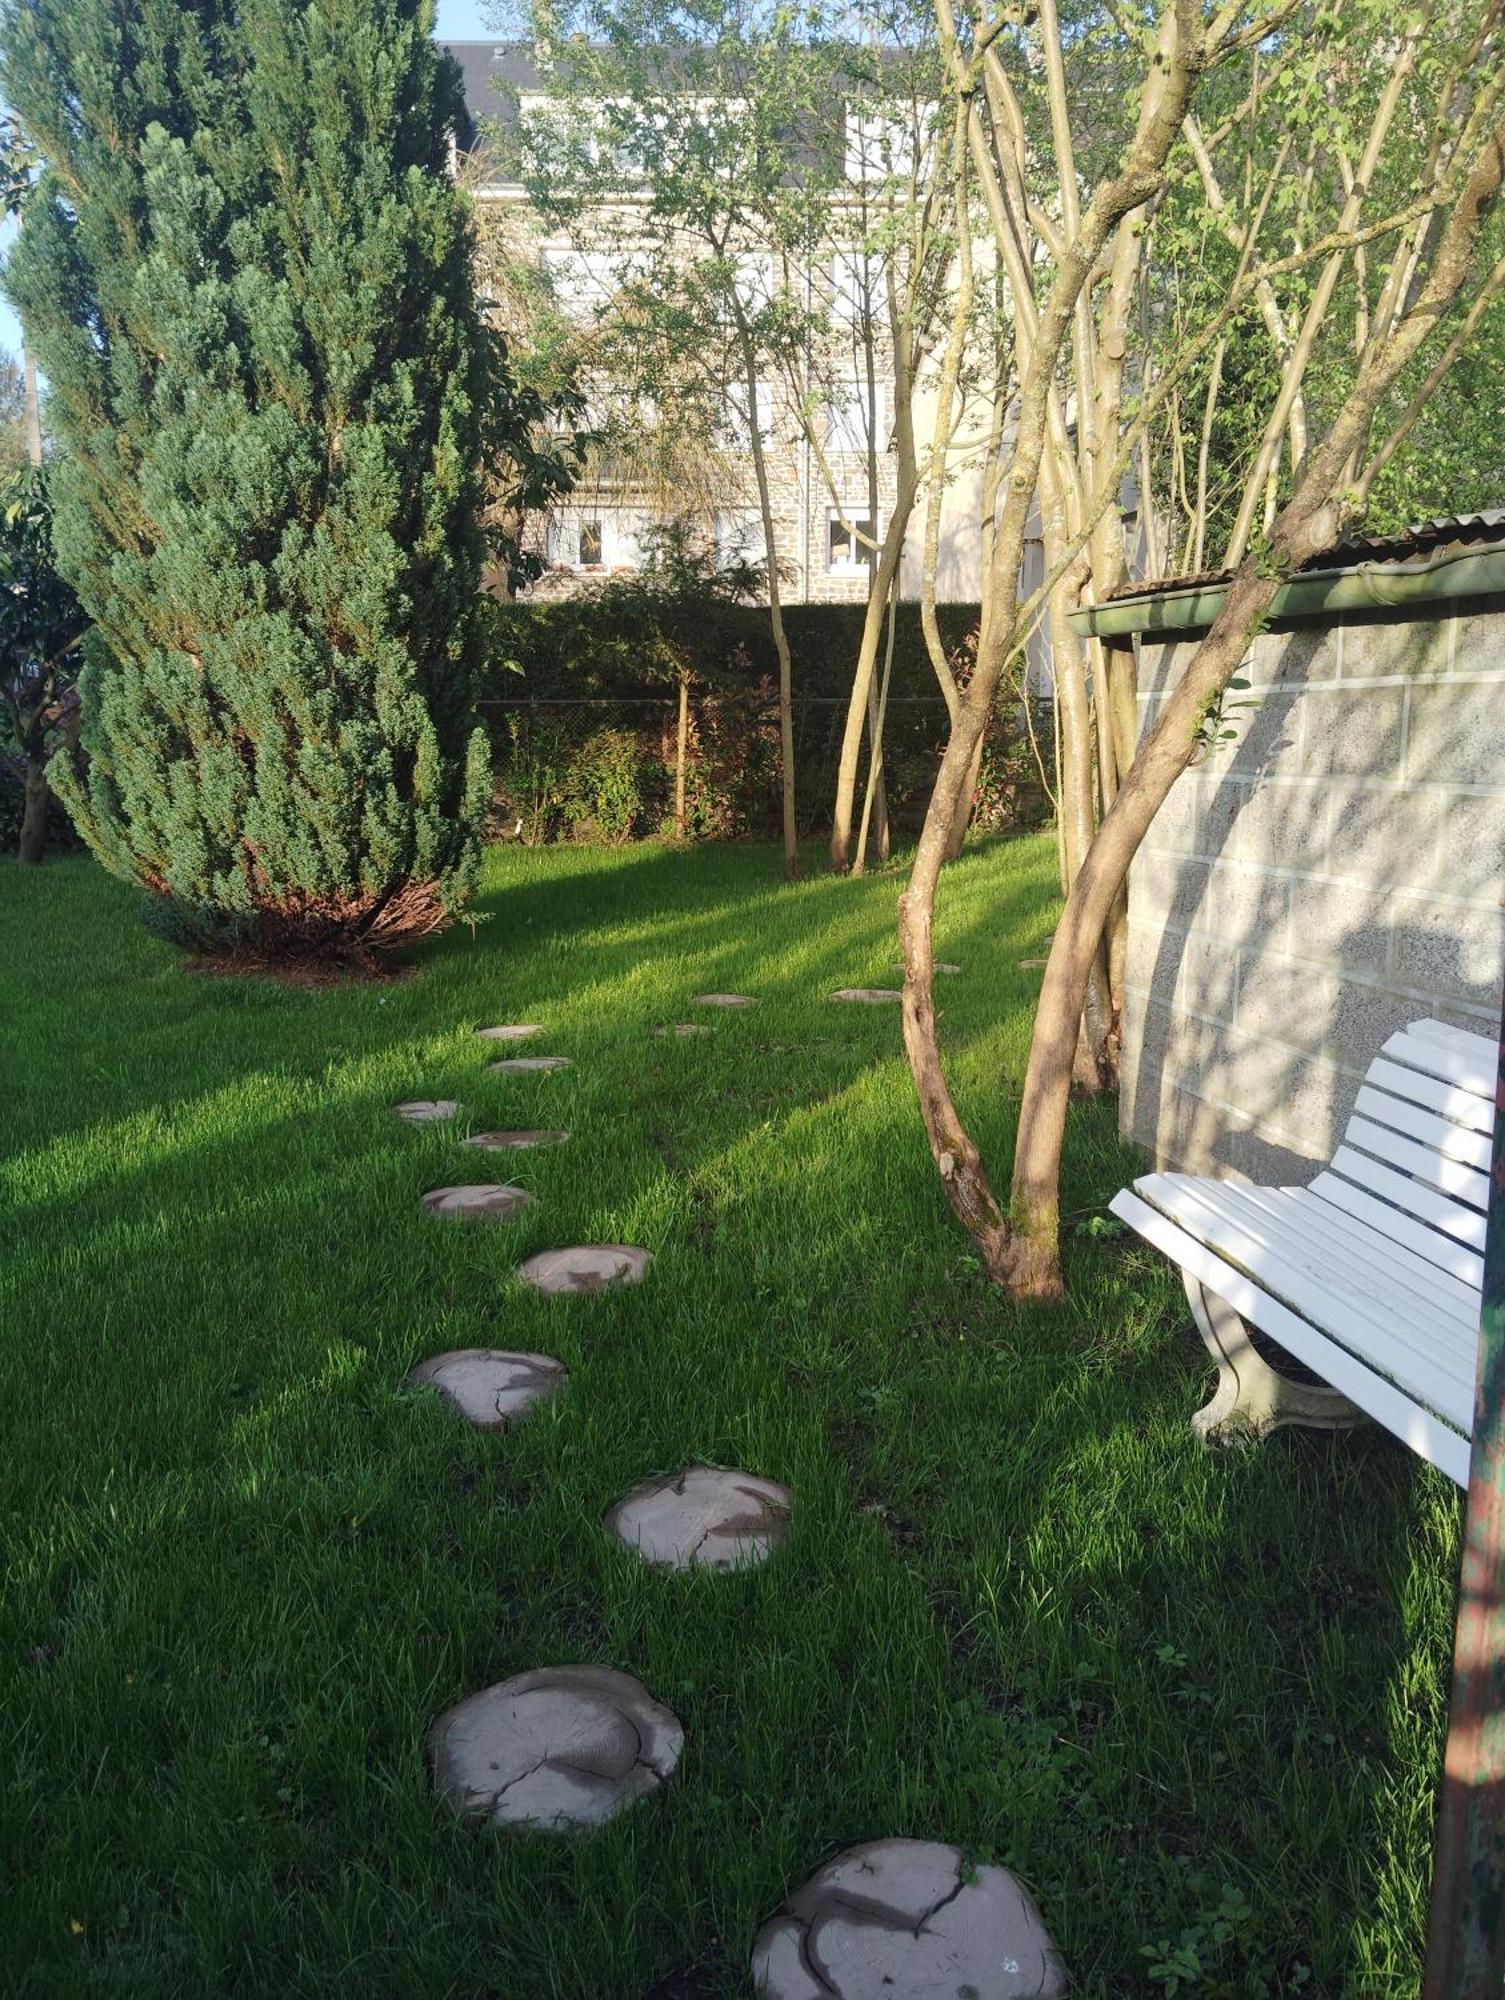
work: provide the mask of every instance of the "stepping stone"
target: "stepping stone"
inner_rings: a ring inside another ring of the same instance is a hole
[[[698,1566],[721,1570],[764,1562],[787,1538],[792,1496],[787,1488],[745,1472],[693,1465],[679,1475],[656,1478],[637,1487],[607,1511],[604,1527],[651,1563],[679,1570]]]
[[[712,1033],[710,1028],[707,1024],[693,1023],[678,1023],[657,1027],[651,1031],[657,1037],[669,1037],[688,1038]]]
[[[498,1222],[509,1219],[530,1203],[532,1197],[523,1189],[505,1184],[469,1184],[439,1188],[426,1193],[422,1197],[423,1206],[430,1214],[446,1218]]]
[[[614,1286],[641,1282],[652,1261],[651,1252],[625,1245],[583,1245],[540,1252],[517,1266],[516,1276],[545,1294],[595,1293]]]
[[[392,1107],[396,1116],[415,1123],[437,1122],[454,1118],[463,1107],[455,1100],[416,1100],[400,1103]]]
[[[955,975],[960,974],[962,967],[957,963],[936,961],[934,971],[940,974]],[[894,969],[902,972],[905,968],[903,962],[895,962]]]
[[[859,988],[848,988],[834,991],[830,997],[836,1001],[865,1004],[879,1004],[902,1000],[902,991],[894,989]]]
[[[750,1007],[757,1004],[756,997],[726,993],[709,993],[694,996],[692,1004],[707,1006],[734,1008]]]
[[[464,1815],[488,1817],[493,1824],[564,1833],[593,1829],[666,1782],[678,1764],[684,1741],[683,1725],[633,1678],[610,1668],[576,1665],[523,1673],[454,1704],[431,1726],[426,1746],[435,1789]]]
[[[566,1130],[511,1130],[482,1132],[463,1138],[461,1144],[486,1150],[521,1150],[563,1143],[570,1137]]]
[[[500,1041],[522,1040],[543,1032],[541,1024],[523,1024],[521,1025],[500,1025],[481,1027],[474,1032],[481,1038]]]
[[[846,1850],[810,1879],[760,1933],[753,1951],[752,1980],[758,2000],[874,2000],[880,1993],[908,2000],[1056,2000],[1067,1991],[1066,1975],[1031,1897],[1009,1871],[992,1864],[967,1869],[962,1849],[919,1840],[895,1839],[866,1843]]]
[[[1021,960],[1017,962],[1019,969],[1034,970],[1044,969],[1048,962],[1047,957],[1035,957]]]
[[[506,1073],[527,1073],[556,1071],[571,1066],[572,1059],[559,1056],[529,1056],[496,1061],[487,1065],[488,1071]]]
[[[421,1362],[406,1376],[404,1387],[433,1387],[471,1423],[485,1429],[504,1429],[540,1401],[562,1392],[569,1373],[558,1359],[536,1353],[467,1348],[444,1353]]]

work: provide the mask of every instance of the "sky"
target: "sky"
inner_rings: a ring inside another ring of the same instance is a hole
[[[498,32],[487,17],[493,0],[437,0],[436,37],[442,40],[487,39],[494,37]],[[9,302],[0,297],[0,348],[19,356],[21,341],[19,324]],[[0,225],[0,256],[7,247],[15,224],[8,222]]]

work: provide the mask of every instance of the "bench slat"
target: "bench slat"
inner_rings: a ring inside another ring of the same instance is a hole
[[[1424,1321],[1435,1315],[1453,1325],[1471,1357],[1476,1343],[1481,1306],[1480,1291],[1452,1277],[1416,1255],[1390,1235],[1379,1233],[1355,1216],[1339,1213],[1304,1189],[1273,1190],[1237,1184],[1239,1202],[1266,1217],[1272,1226],[1297,1232],[1309,1246],[1355,1270],[1355,1283],[1367,1292],[1408,1298]]]
[[[1494,1110],[1492,1101],[1473,1092],[1402,1066],[1380,1056],[1371,1062],[1365,1081],[1395,1096],[1403,1097],[1444,1117],[1451,1123],[1486,1135],[1493,1134]]]
[[[1327,1337],[1308,1320],[1295,1313],[1128,1188],[1114,1198],[1110,1209],[1177,1265],[1189,1271],[1247,1319],[1363,1409],[1415,1453],[1429,1461],[1462,1487],[1468,1484],[1472,1409],[1467,1430],[1461,1433]]]
[[[1454,1238],[1400,1210],[1331,1173],[1325,1171],[1308,1184],[1307,1192],[1383,1232],[1393,1241],[1401,1243],[1440,1270],[1467,1284],[1476,1294],[1482,1290],[1484,1260]]]
[[[1382,1053],[1436,1078],[1451,1082],[1493,1102],[1497,1055],[1485,1038],[1426,1020],[1392,1034],[1383,1045]]]
[[[1464,1365],[1432,1325],[1425,1349],[1414,1340],[1415,1317],[1387,1309],[1377,1298],[1356,1297],[1351,1281],[1304,1256],[1299,1246],[1269,1240],[1269,1232],[1251,1226],[1214,1199],[1231,1184],[1186,1180],[1172,1190],[1164,1188],[1165,1177],[1151,1176],[1135,1183],[1135,1192],[1296,1315],[1320,1327],[1324,1336],[1459,1430],[1470,1423],[1473,1399],[1473,1365]]]
[[[1306,1275],[1311,1284],[1346,1300],[1387,1339],[1395,1339],[1404,1352],[1421,1357],[1418,1366],[1424,1370],[1434,1355],[1440,1371],[1471,1394],[1478,1338],[1479,1300],[1466,1292],[1467,1306],[1415,1290],[1415,1272],[1429,1285],[1439,1276],[1431,1267],[1418,1264],[1404,1282],[1372,1249],[1373,1236],[1354,1220],[1322,1212],[1320,1204],[1300,1202],[1297,1191],[1256,1191],[1239,1184],[1186,1181],[1167,1175],[1149,1198],[1212,1248],[1222,1250],[1234,1240],[1227,1232],[1239,1231],[1267,1257],[1282,1260]],[[1281,1290],[1280,1296],[1297,1310],[1303,1310],[1304,1299]],[[1262,1271],[1248,1266],[1257,1279]]]
[[[1483,1253],[1485,1224],[1484,1217],[1411,1178],[1343,1145],[1339,1147],[1329,1170],[1384,1198],[1399,1208]]]
[[[1449,1120],[1366,1084],[1357,1094],[1354,1110],[1436,1151],[1444,1157],[1487,1174],[1490,1160],[1491,1134],[1463,1128]]]
[[[1456,1200],[1481,1211],[1487,1207],[1489,1186],[1487,1175],[1444,1158],[1427,1147],[1408,1140],[1360,1116],[1351,1118],[1344,1135],[1344,1146],[1360,1148],[1379,1159],[1404,1170],[1409,1175],[1436,1188]]]

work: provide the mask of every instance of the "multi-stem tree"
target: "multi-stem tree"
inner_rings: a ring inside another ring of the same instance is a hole
[[[1419,5],[1377,29],[1367,5],[1309,20],[1298,0],[1251,6],[1168,0],[1147,30],[1133,125],[1120,155],[1083,200],[1063,170],[1048,210],[1028,183],[1029,146],[1007,62],[1011,35],[1042,30],[1054,160],[1070,161],[1074,128],[1064,86],[1066,41],[1049,4],[1019,19],[980,16],[936,0],[948,78],[1001,258],[1010,268],[1022,340],[1018,411],[985,590],[984,641],[945,754],[900,915],[905,958],[904,1036],[933,1153],[949,1198],[994,1277],[1025,1296],[1058,1289],[1058,1182],[1065,1117],[1083,1015],[1135,849],[1202,736],[1285,577],[1330,545],[1409,432],[1502,277],[1481,252],[1505,172],[1505,24],[1495,0]],[[1049,589],[1076,571],[1098,591],[1123,572],[1118,501],[1144,425],[1245,311],[1263,312],[1265,289],[1295,273],[1309,274],[1301,312],[1287,315],[1284,342],[1275,332],[1262,428],[1234,514],[1224,606],[1139,747],[1119,722],[1127,687],[1057,660],[1057,687],[1093,697],[1100,754],[1095,775],[1101,822],[1086,838],[1047,963],[1022,1102],[1009,1213],[1004,1215],[944,1082],[935,1027],[931,930],[939,873],[991,702],[1036,606],[1020,601],[1019,574],[1026,520],[1037,493],[1059,508]],[[1284,67],[1305,102],[1338,100],[1312,88],[1312,66],[1340,61],[1352,143],[1311,149],[1311,178],[1328,175],[1328,194],[1293,242],[1261,241],[1270,201],[1251,199],[1231,283],[1152,375],[1146,368],[1131,407],[1123,389],[1147,217],[1161,199],[1210,75],[1254,57]],[[1342,322],[1335,343],[1330,306],[1346,269],[1363,301],[1360,337]],[[1321,381],[1320,434],[1290,449],[1297,398]],[[1074,381],[1075,436],[1065,430],[1061,383]],[[1111,8],[1115,32],[1126,34],[1125,10]]]
[[[318,955],[357,964],[438,926],[471,884],[488,781],[486,738],[473,724],[479,662],[480,464],[491,396],[491,351],[476,310],[468,204],[447,175],[449,136],[460,109],[457,74],[431,41],[432,0],[162,0],[143,10],[104,0],[8,0],[0,23],[4,94],[43,163],[6,276],[48,382],[58,461],[50,480],[57,559],[92,622],[83,692],[87,776],[61,771],[58,790],[99,858],[147,890],[160,926],[197,947],[269,957]]]

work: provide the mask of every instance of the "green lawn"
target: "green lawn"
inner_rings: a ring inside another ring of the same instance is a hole
[[[1172,1274],[1130,1240],[1071,1239],[1066,1303],[1020,1311],[985,1286],[936,1188],[890,1011],[830,1005],[833,986],[893,983],[895,877],[777,887],[768,849],[494,852],[479,926],[436,941],[401,983],[317,992],[192,974],[138,926],[132,897],[85,861],[0,872],[5,1063],[3,1483],[4,1991],[32,1995],[492,1996],[494,2000],[706,2000],[738,1994],[757,1925],[836,1848],[885,1833],[954,1839],[1023,1873],[1086,1996],[1174,1991],[1143,1947],[1187,1936],[1183,1993],[1385,1996],[1416,1993],[1456,1555],[1454,1490],[1382,1435],[1284,1435],[1262,1450],[1208,1455],[1186,1426],[1210,1379]],[[439,1708],[522,1669],[574,1660],[626,1668],[682,1716],[688,1747],[675,1784],[584,1843],[460,1824],[428,1791],[421,1741]],[[946,879],[938,926],[945,1049],[961,1106],[1003,1178],[1038,975],[1018,970],[1053,926],[1053,850],[1037,838],[971,853]],[[682,1579],[650,1570],[602,1535],[602,1511],[640,1478],[696,1460],[742,1465],[795,1489],[792,1544],[760,1573]],[[426,1353],[467,1344],[543,1349],[568,1362],[570,1394],[505,1437],[478,1433],[399,1381]],[[645,1286],[597,1298],[541,1300],[508,1276],[519,1254],[589,1239],[641,1243],[658,1259]],[[404,1127],[387,1107],[410,1096],[458,1096],[481,1125],[567,1125],[569,1146],[510,1157],[457,1149],[452,1129]],[[1136,1170],[1105,1105],[1073,1109],[1063,1207],[1087,1211]],[[467,1229],[420,1213],[426,1187],[512,1177],[538,1196],[519,1223]],[[551,1076],[493,1077],[475,1024],[536,1019],[575,1067]],[[762,996],[694,1041],[648,1037],[710,987]]]

